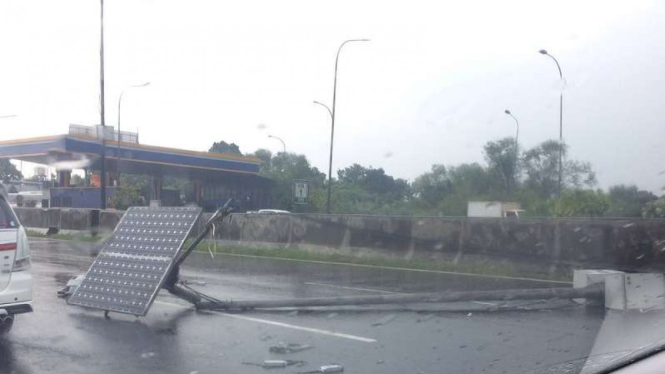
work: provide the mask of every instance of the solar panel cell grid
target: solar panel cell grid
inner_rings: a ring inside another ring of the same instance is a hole
[[[69,300],[70,304],[136,315],[145,315],[156,295],[173,263],[174,258],[180,250],[201,213],[200,208],[178,208],[168,207],[156,208],[134,207],[128,210],[112,235],[88,271],[84,280]]]

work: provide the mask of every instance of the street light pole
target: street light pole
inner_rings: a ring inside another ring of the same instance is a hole
[[[334,133],[336,113],[336,94],[337,80],[338,66],[339,56],[342,49],[347,43],[354,42],[368,42],[370,39],[351,39],[343,42],[338,49],[336,57],[334,79],[333,98],[331,115],[332,119],[331,132],[330,151],[329,164],[328,180],[327,203],[327,213],[330,214],[331,212],[331,204],[332,170],[333,151],[334,137]]]
[[[518,160],[519,128],[519,123],[516,117],[512,114],[510,110],[507,109],[503,112],[508,115],[514,119],[516,126],[515,147],[515,153],[514,170],[515,178],[517,175],[518,164]]]
[[[120,171],[119,167],[121,158],[120,148],[121,150],[121,107],[122,99],[124,94],[128,89],[135,88],[139,88],[148,86],[151,82],[146,82],[139,85],[132,85],[124,89],[121,93],[119,97],[118,104],[118,130],[117,153],[117,159],[116,157],[117,162],[116,167],[117,178],[118,188],[120,185]]]
[[[317,101],[313,101],[313,103],[321,106],[325,108],[328,112],[332,120],[332,112],[330,108],[326,105],[322,103]]]
[[[563,171],[562,167],[563,141],[563,127],[562,123],[563,113],[563,86],[560,95],[560,131],[559,154],[559,165],[558,188],[558,192],[560,197],[562,190],[562,175]],[[558,71],[560,75],[561,82],[563,83],[563,77],[561,68],[559,63],[557,59],[553,56],[543,49],[538,52],[542,54],[550,57],[556,64]]]
[[[268,138],[273,138],[278,140],[282,142],[283,148],[283,152],[286,156],[286,149],[285,142],[280,138],[272,135],[268,135]]]

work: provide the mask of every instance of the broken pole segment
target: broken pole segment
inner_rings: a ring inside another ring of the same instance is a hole
[[[431,293],[349,296],[313,298],[287,299],[276,300],[234,301],[211,300],[211,298],[204,299],[193,292],[179,286],[175,289],[177,293],[188,297],[198,309],[217,310],[239,310],[277,308],[364,305],[401,304],[459,302],[472,301],[499,301],[522,300],[557,299],[588,298],[592,299],[604,297],[604,289],[598,285],[591,285],[584,288],[555,288],[473,291],[463,291]]]

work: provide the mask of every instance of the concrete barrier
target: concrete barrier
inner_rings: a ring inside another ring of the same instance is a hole
[[[227,222],[216,229],[216,239],[248,246],[286,247],[322,250],[353,254],[375,253],[405,259],[442,259],[456,261],[468,258],[526,264],[547,264],[552,270],[562,266],[605,267],[624,270],[665,270],[665,219],[520,219],[364,216],[352,215],[295,214],[291,215],[233,214]],[[87,230],[92,227],[91,210],[81,209],[52,209],[16,208],[16,214],[26,227],[57,228],[72,230]],[[116,226],[124,212],[102,210],[99,214],[99,228],[111,230]],[[204,214],[193,232],[198,233],[211,214]]]
[[[77,209],[60,209],[60,220],[58,228],[65,230],[89,230],[91,227],[91,221],[89,212],[85,210]]]
[[[14,210],[19,220],[25,227],[32,228],[54,228],[66,230],[78,230],[83,231],[90,230],[93,226],[99,226],[105,229],[113,230],[124,213],[121,211],[102,211],[99,215],[99,224],[96,225],[92,218],[93,214],[91,209],[78,209],[56,208],[45,209],[37,208],[15,208]]]
[[[442,259],[456,261],[466,258],[473,258],[491,262],[500,261],[528,266],[532,264],[547,265],[550,271],[563,267],[583,266],[617,268],[624,270],[665,270],[665,219],[512,219],[425,217],[346,216],[342,215],[275,215],[235,214],[229,223],[221,226],[216,232],[217,239],[241,245],[253,245],[279,247],[333,249],[340,253],[363,254],[378,253],[404,259]]]
[[[14,208],[15,212],[20,222],[27,227],[49,228],[53,227],[56,228],[60,228],[61,216],[61,209],[56,208],[54,209],[26,208]]]
[[[124,214],[124,211],[100,211],[99,216],[99,225],[100,229],[104,230],[108,230],[110,231],[114,230]]]

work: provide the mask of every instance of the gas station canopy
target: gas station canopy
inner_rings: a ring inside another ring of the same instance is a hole
[[[193,151],[144,145],[133,142],[107,140],[104,145],[108,172],[116,172],[119,163],[121,173],[152,175],[170,175],[203,180],[234,173],[238,173],[258,176],[260,162],[258,158],[225,154]],[[63,135],[0,141],[0,159],[13,159],[53,166],[60,170],[83,169],[100,170],[101,140],[90,134],[71,133]]]

